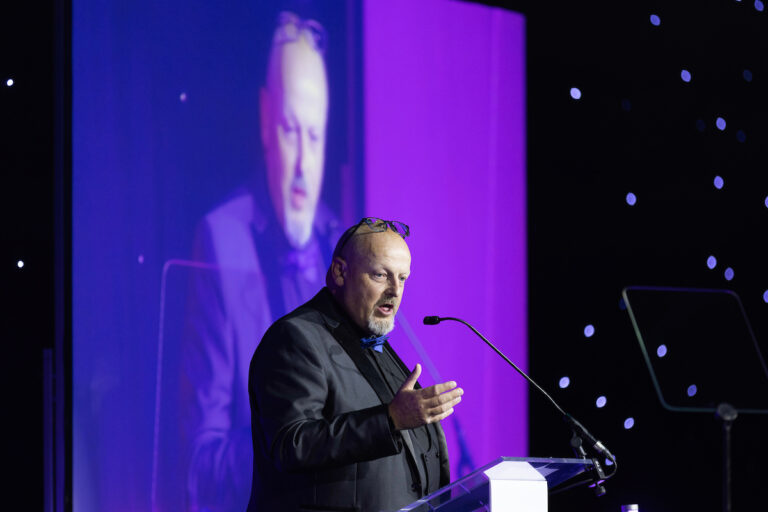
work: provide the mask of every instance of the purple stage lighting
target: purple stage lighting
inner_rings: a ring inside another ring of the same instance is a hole
[[[768,289],[764,291],[763,296],[763,301],[766,303],[768,303]]]
[[[724,272],[724,276],[727,281],[731,281],[734,277],[734,271],[731,267],[727,267]]]
[[[768,197],[767,195],[764,201],[765,206],[768,208]]]
[[[650,23],[655,26],[660,26],[661,21],[659,16],[655,14],[651,14],[650,17]]]
[[[635,421],[633,417],[628,417],[624,422],[624,428],[628,430],[632,428],[633,428]]]
[[[697,387],[695,384],[691,384],[693,385],[688,386],[687,391],[686,390],[688,396],[691,397],[695,396],[697,392]]]
[[[751,82],[753,77],[752,72],[748,69],[744,69],[743,72],[743,77],[745,81],[750,82]]]
[[[667,353],[667,349],[666,345],[662,344],[657,347],[657,352],[656,350],[657,355],[659,358],[663,358]]]
[[[628,205],[633,206],[637,203],[637,198],[635,194],[631,192],[629,192],[626,196],[626,201]]]
[[[584,336],[588,338],[593,336],[595,332],[595,327],[591,324],[587,324],[589,325],[586,325],[583,332],[584,332]]]
[[[179,99],[182,103],[186,102],[188,97],[186,92],[182,92],[179,97]]]
[[[570,95],[573,99],[578,100],[581,98],[582,94],[579,88],[573,87],[570,90]]]
[[[754,5],[755,9],[758,11],[762,12],[764,9],[764,3],[760,0],[755,0]]]
[[[563,376],[559,381],[559,386],[562,390],[563,389],[567,388],[570,384],[570,380],[568,376]]]
[[[715,176],[714,181],[714,185],[718,190],[722,189],[724,185],[724,181],[722,177],[718,175],[719,176]]]
[[[726,121],[721,117],[717,117],[716,122],[716,127],[720,130],[722,131],[725,130],[726,126]]]
[[[684,69],[681,72],[681,79],[685,82],[687,83],[690,82],[691,78],[691,74],[688,70]]]
[[[606,405],[607,401],[607,400],[605,396],[599,396],[596,400],[596,407],[598,408],[602,408]]]
[[[717,260],[715,256],[711,255],[707,258],[707,266],[710,270],[715,268],[717,264]]]

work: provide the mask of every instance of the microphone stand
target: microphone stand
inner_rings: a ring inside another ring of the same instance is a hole
[[[615,458],[604,445],[587,431],[585,427],[569,414],[564,411],[550,395],[523,371],[492,343],[469,323],[459,318],[451,317],[425,316],[423,321],[424,325],[435,325],[446,320],[459,322],[469,328],[514,369],[521,375],[536,389],[543,394],[562,416],[564,420],[569,426],[572,432],[570,444],[577,457],[586,460],[592,460],[592,469],[590,478],[577,484],[588,483],[593,487],[597,496],[602,496],[607,492],[603,484],[605,480],[614,476],[617,470],[617,464]],[[583,445],[585,440],[589,442],[594,450],[611,461],[614,468],[610,475],[606,475],[601,462],[596,458],[588,457]],[[558,489],[559,492],[566,489]]]

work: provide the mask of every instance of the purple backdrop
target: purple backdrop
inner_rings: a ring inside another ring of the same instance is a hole
[[[201,218],[238,186],[264,167],[258,137],[257,99],[265,53],[255,40],[271,40],[273,3],[238,0],[222,6],[204,1],[161,3],[139,0],[131,3],[73,1],[73,489],[75,510],[151,510],[154,489],[184,492],[184,471],[163,468],[161,462],[182,463],[169,457],[160,460],[163,440],[179,437],[172,420],[179,410],[179,357],[191,265],[193,233]],[[323,198],[332,211],[346,221],[367,214],[402,220],[412,225],[413,270],[393,343],[408,365],[430,360],[445,379],[456,379],[467,392],[457,414],[467,445],[464,471],[500,455],[526,455],[526,389],[522,381],[465,328],[454,323],[424,328],[420,319],[427,314],[465,317],[489,336],[522,367],[526,362],[525,162],[524,19],[520,15],[483,6],[446,1],[364,2],[361,20],[355,15],[358,2],[317,2],[329,35],[328,65],[331,94]],[[455,476],[462,452],[453,420],[445,423]],[[363,75],[356,72],[356,50],[362,42]],[[357,107],[364,108],[362,133],[355,132]],[[419,355],[414,339],[422,342],[427,356]],[[362,41],[357,41],[357,22],[362,23]],[[410,321],[414,340],[404,326]],[[434,381],[426,372],[422,384]]]
[[[467,391],[457,412],[476,467],[498,456],[525,456],[527,448],[527,388],[525,382],[464,326],[454,323],[425,327],[420,320],[426,315],[457,316],[471,322],[522,368],[526,367],[527,345],[524,17],[511,12],[458,2],[397,0],[387,2],[367,1],[364,10],[364,49],[366,213],[401,220],[414,227],[410,243],[413,258],[412,273],[401,310],[444,378],[456,380]],[[411,368],[420,358],[400,328],[395,347]],[[459,449],[452,422],[446,426],[454,476]]]

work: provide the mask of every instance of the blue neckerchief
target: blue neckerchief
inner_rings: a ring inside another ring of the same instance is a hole
[[[388,340],[388,335],[377,336],[373,335],[361,339],[361,348],[364,350],[371,347],[379,353],[383,352],[383,344]]]

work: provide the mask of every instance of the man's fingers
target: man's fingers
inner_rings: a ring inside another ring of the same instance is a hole
[[[454,409],[452,408],[448,410],[439,415],[432,418],[431,418],[430,422],[435,422],[440,421],[451,415],[454,411]]]
[[[421,365],[417,363],[415,368],[409,376],[404,382],[399,390],[412,390],[419,377],[421,373]]]
[[[426,410],[427,416],[433,418],[440,415],[449,410],[453,409],[457,404],[461,402],[461,398],[462,397],[458,396],[448,401],[432,407]]]
[[[455,399],[462,396],[464,392],[462,388],[457,388],[453,390],[424,400],[424,406],[428,408],[435,407]]]
[[[425,393],[426,391],[429,397],[439,395],[445,392],[453,389],[457,387],[457,383],[454,381],[450,381],[442,383],[436,384],[430,387],[425,389]]]

